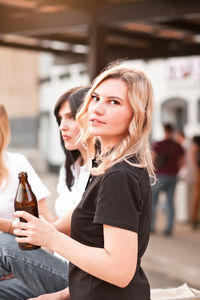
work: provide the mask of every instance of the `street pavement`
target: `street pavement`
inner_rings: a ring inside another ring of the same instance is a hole
[[[147,273],[152,288],[177,286],[186,283],[191,287],[195,288],[200,290],[200,228],[194,232],[188,224],[175,223],[173,236],[167,237],[162,234],[163,222],[164,216],[160,216],[160,221],[158,224],[158,233],[151,235],[149,245],[143,259],[143,266]]]

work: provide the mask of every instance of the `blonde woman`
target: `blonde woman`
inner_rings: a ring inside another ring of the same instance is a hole
[[[12,153],[7,151],[8,146],[10,138],[10,129],[8,116],[5,107],[0,103],[0,231],[11,233],[13,232],[12,223],[13,219],[14,205],[14,200],[18,184],[18,173],[21,171],[26,171],[28,174],[28,178],[34,192],[38,200],[39,209],[40,213],[44,215],[47,220],[52,221],[54,220],[48,211],[45,198],[50,194],[48,190],[44,185],[24,155],[17,153]]]
[[[28,242],[48,247],[64,256],[70,261],[69,282],[69,288],[56,293],[41,296],[37,299],[108,300],[150,300],[150,289],[148,281],[141,267],[141,259],[147,247],[150,235],[151,213],[151,191],[149,175],[154,177],[149,145],[149,135],[151,123],[153,91],[150,83],[144,74],[140,71],[119,67],[111,67],[96,78],[87,94],[83,106],[76,117],[82,129],[82,138],[89,152],[90,158],[94,158],[96,140],[101,143],[101,151],[97,157],[95,165],[91,170],[92,176],[81,201],[68,218],[62,218],[52,225],[42,220],[33,217],[25,212],[17,212],[14,216],[25,218],[29,223],[16,222],[14,233],[20,237],[15,238],[19,242]],[[70,232],[70,236],[66,235]]]

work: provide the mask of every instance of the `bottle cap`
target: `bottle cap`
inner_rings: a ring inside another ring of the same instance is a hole
[[[22,175],[23,176],[28,177],[27,174],[28,173],[23,171],[19,173],[18,174],[19,179]]]

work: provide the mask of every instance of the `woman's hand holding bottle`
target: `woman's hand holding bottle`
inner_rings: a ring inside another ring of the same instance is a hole
[[[21,218],[25,219],[28,223],[22,222],[18,220],[13,221],[13,225],[14,229],[13,233],[19,237],[16,237],[16,241],[19,243],[28,243],[36,245],[45,247],[51,249],[52,244],[54,244],[54,238],[53,238],[58,232],[52,223],[47,222],[42,216],[38,218],[24,211],[17,211],[12,215],[16,218]]]

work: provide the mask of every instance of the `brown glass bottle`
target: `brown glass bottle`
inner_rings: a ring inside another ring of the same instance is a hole
[[[26,172],[20,172],[18,175],[19,180],[19,184],[17,190],[15,199],[14,204],[15,211],[25,211],[37,217],[39,216],[38,213],[38,209],[37,200],[35,195],[32,191],[31,187],[28,181],[28,177]],[[18,243],[20,249],[25,250],[34,250],[40,248],[40,246],[33,245],[28,243]],[[21,218],[20,219],[21,222],[27,222],[25,219]]]

